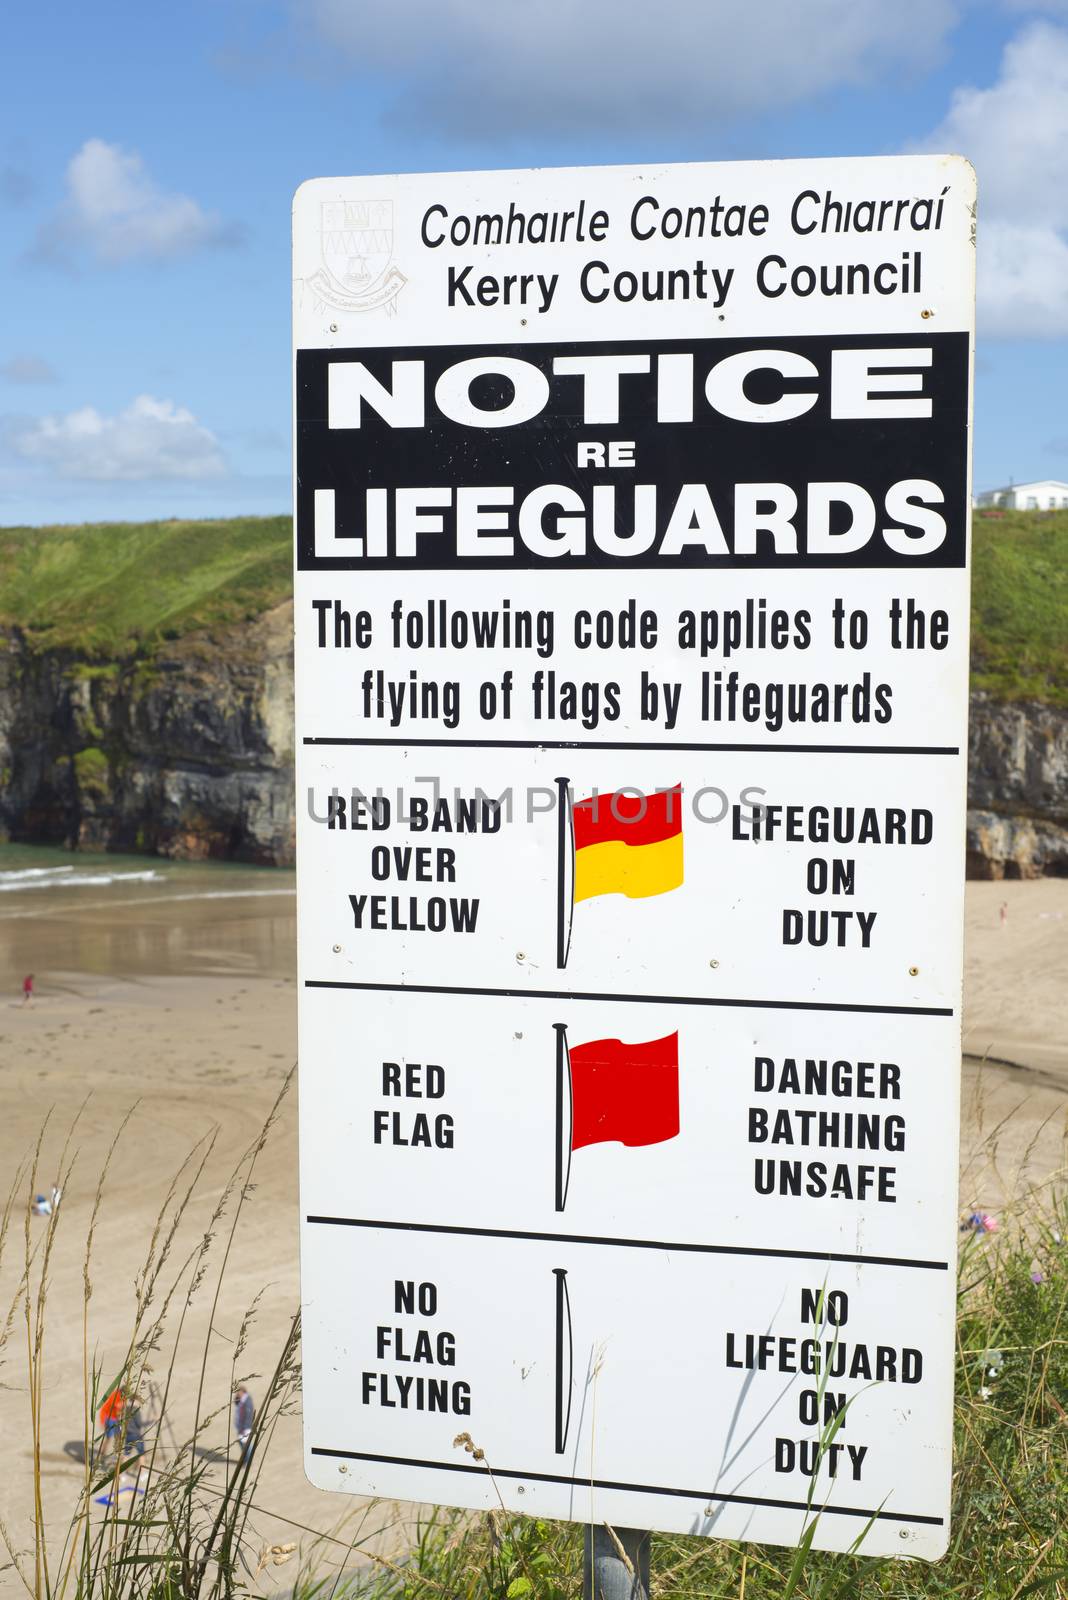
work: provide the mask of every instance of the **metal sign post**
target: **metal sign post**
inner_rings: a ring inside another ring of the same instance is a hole
[[[324,1489],[570,1519],[587,1525],[586,1592],[634,1599],[649,1586],[647,1529],[838,1550],[937,1558],[949,1539],[966,743],[974,174],[958,156],[314,179],[295,198],[296,614],[302,1252],[306,1471]]]
[[[650,1586],[650,1533],[637,1530],[587,1525],[584,1536],[583,1600],[649,1600]]]

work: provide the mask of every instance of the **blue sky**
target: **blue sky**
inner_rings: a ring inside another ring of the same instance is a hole
[[[292,192],[302,179],[328,174],[514,165],[881,154],[914,148],[957,150],[974,160],[980,180],[980,285],[975,470],[977,488],[1028,477],[1068,477],[1068,0],[585,0],[186,0],[176,8],[112,0],[85,7],[46,3],[15,8],[5,21],[5,84],[0,131],[0,524],[287,510],[289,501],[289,217]]]

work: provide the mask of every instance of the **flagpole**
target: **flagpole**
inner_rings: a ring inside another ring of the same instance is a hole
[[[590,1524],[584,1530],[583,1600],[650,1600],[650,1532]],[[557,837],[557,968],[562,971],[567,966],[573,910],[573,881],[568,891],[567,868],[572,855],[573,839],[568,777],[557,777],[558,822]],[[553,1023],[556,1034],[556,1138],[555,1171],[556,1211],[563,1211],[569,1182],[572,1130],[570,1068],[565,1023]],[[566,1320],[569,1344],[572,1340],[566,1269],[555,1268],[556,1296],[555,1453],[564,1454],[570,1421],[572,1374],[569,1369],[566,1412],[564,1402],[564,1333]],[[564,1121],[565,1087],[569,1114],[566,1168],[564,1158]]]
[[[554,1022],[553,1027],[556,1037],[555,1156],[555,1210],[561,1213],[565,1208],[570,1175],[572,1127],[570,1065],[567,1041],[567,1024]]]
[[[565,1451],[570,1422],[573,1356],[570,1310],[567,1286],[567,1269],[554,1267],[555,1291],[555,1454],[562,1455]],[[567,1374],[565,1402],[564,1353],[565,1328],[567,1336]]]
[[[556,777],[558,818],[557,839],[557,968],[563,970],[567,964],[570,940],[570,923],[573,906],[567,883],[567,866],[571,851],[571,823],[569,793],[569,779],[565,777]]]

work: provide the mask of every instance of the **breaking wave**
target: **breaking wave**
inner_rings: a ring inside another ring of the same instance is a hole
[[[79,870],[67,865],[58,867],[20,869],[0,872],[0,893],[55,888],[65,889],[85,886],[102,887],[117,883],[148,882],[165,882],[165,874],[151,869],[142,871]]]

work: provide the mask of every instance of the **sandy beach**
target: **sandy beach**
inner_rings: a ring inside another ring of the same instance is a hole
[[[295,1062],[293,874],[237,868],[186,868],[118,858],[84,861],[51,851],[25,851],[1,863],[0,910],[0,947],[7,1000],[0,1004],[0,1165],[6,1187],[31,1158],[46,1117],[37,1189],[48,1192],[70,1127],[74,1160],[52,1263],[45,1362],[45,1508],[54,1528],[62,1527],[82,1479],[76,1456],[82,1432],[82,1260],[98,1175],[126,1112],[133,1111],[112,1159],[94,1245],[89,1355],[110,1372],[122,1361],[131,1323],[135,1279],[172,1177],[200,1141],[214,1141],[172,1253],[175,1266],[208,1228],[220,1192],[269,1114]],[[250,1306],[257,1305],[240,1367],[254,1395],[263,1392],[298,1304],[295,1092],[286,1098],[254,1176],[255,1189],[245,1206],[215,1318],[206,1388],[213,1406],[226,1402],[234,1343]],[[348,1515],[347,1544],[354,1528],[352,1503],[314,1491],[303,1479],[299,1416],[280,1421],[256,1493],[255,1548],[309,1539],[307,1528],[328,1533]],[[0,1431],[9,1445],[0,1512],[23,1546],[29,1542],[31,1456],[23,1347],[3,1350]],[[219,1224],[207,1279],[184,1332],[168,1406],[176,1434],[190,1430],[212,1292],[228,1222]],[[5,1315],[22,1261],[22,1208],[0,1270]],[[227,1436],[226,1411],[206,1431],[202,1445],[214,1455]],[[25,1006],[17,992],[27,971],[35,973],[37,995]],[[224,1461],[208,1461],[207,1492],[222,1482]],[[376,1508],[374,1526],[388,1526],[392,1508]],[[156,1363],[159,1382],[168,1363],[166,1340]],[[0,1569],[0,1594],[16,1576]],[[19,884],[14,871],[43,873]]]
[[[209,1227],[216,1196],[269,1113],[295,1061],[294,881],[288,873],[225,867],[187,867],[138,859],[78,857],[6,847],[0,856],[0,1164],[7,1188],[26,1169],[46,1118],[37,1189],[50,1188],[69,1128],[75,1167],[65,1193],[51,1274],[44,1394],[46,1515],[61,1526],[81,1482],[72,1450],[81,1434],[83,1253],[98,1175],[126,1112],[131,1115],[112,1162],[94,1244],[90,1350],[111,1371],[123,1357],[137,1271],[168,1183],[199,1140],[215,1141],[180,1235],[188,1246]],[[1068,882],[1046,880],[968,885],[961,1203],[996,1210],[1049,1181],[1063,1166],[1068,1080],[1068,1032],[1063,975],[1068,965]],[[240,1371],[262,1375],[271,1370],[298,1302],[295,1094],[288,1096],[259,1163],[215,1316],[208,1375],[215,1397],[226,1395],[235,1341],[249,1306],[259,1297]],[[305,1529],[332,1530],[353,1503],[312,1489],[302,1476],[299,1416],[281,1422],[257,1489],[256,1539],[267,1545],[308,1538]],[[0,1428],[7,1447],[0,1511],[21,1546],[29,1540],[31,1459],[22,1349],[16,1331],[1,1354]],[[170,1409],[178,1432],[191,1415],[210,1297],[201,1294],[179,1351]],[[22,1201],[0,1270],[4,1317],[21,1270]],[[25,972],[35,973],[36,997],[26,1006],[18,994]],[[391,1524],[396,1508],[377,1507],[368,1525]],[[210,1428],[205,1445],[225,1438],[225,1415]],[[0,1569],[0,1592],[15,1578]]]

